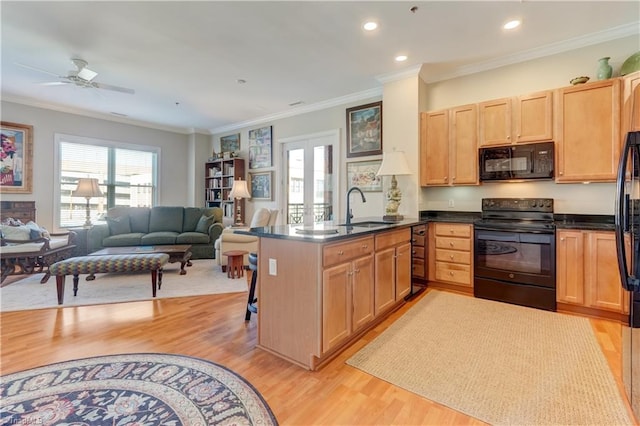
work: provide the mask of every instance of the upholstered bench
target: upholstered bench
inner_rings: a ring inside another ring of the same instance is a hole
[[[79,274],[86,274],[130,272],[151,271],[152,295],[156,298],[156,289],[161,288],[162,280],[162,269],[169,259],[169,255],[162,253],[150,253],[148,254],[110,255],[100,256],[87,256],[70,258],[53,264],[49,268],[51,275],[56,275],[56,280],[58,304],[62,306],[64,298],[65,282],[66,275],[73,275],[73,286],[74,296],[77,296],[79,278]]]

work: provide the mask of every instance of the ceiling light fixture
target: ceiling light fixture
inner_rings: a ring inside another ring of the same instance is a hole
[[[375,30],[378,26],[378,25],[376,22],[372,21],[368,21],[363,25],[363,29],[367,31],[371,31]]]
[[[507,30],[511,30],[516,28],[520,26],[521,25],[521,21],[517,19],[509,21],[503,25],[503,29]]]
[[[238,79],[236,80],[237,84],[245,84],[246,82],[246,80],[242,79]]]
[[[395,57],[395,61],[398,62],[402,62],[407,60],[409,58],[405,55],[399,55]]]

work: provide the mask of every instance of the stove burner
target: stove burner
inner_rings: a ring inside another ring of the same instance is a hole
[[[478,242],[478,249],[477,247],[478,254],[485,255],[497,255],[508,254],[512,253],[517,252],[516,248],[506,244],[494,241],[488,241],[482,240]]]

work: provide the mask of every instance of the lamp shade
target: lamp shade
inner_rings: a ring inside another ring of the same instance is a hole
[[[98,184],[98,179],[94,178],[80,178],[78,181],[77,188],[72,192],[71,197],[81,197],[88,198],[99,197],[103,196]]]
[[[412,174],[403,151],[392,151],[390,152],[385,152],[383,155],[382,163],[377,173],[377,176],[403,175],[407,175]]]
[[[249,193],[246,181],[240,180],[234,180],[232,188],[229,194],[229,198],[250,198],[251,194]]]

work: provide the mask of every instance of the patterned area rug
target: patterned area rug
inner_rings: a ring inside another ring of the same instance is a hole
[[[349,359],[347,363],[381,379],[492,425],[586,425],[595,426],[632,425],[622,397],[588,320],[584,318],[432,290],[380,335]]]
[[[49,425],[161,425],[165,426],[228,425],[277,425],[277,420],[260,394],[242,377],[220,365],[201,359],[169,354],[125,354],[82,359],[54,364],[3,376],[0,388],[0,424]]]

